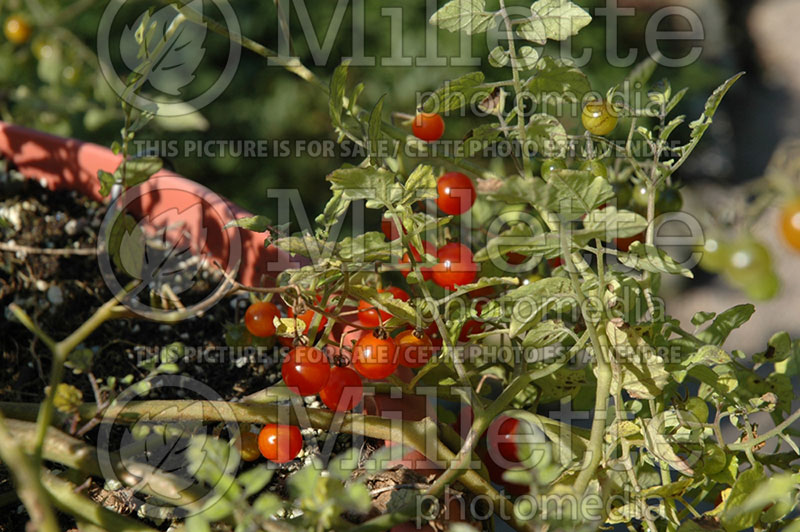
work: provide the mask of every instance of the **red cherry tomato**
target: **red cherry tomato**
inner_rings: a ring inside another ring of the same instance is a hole
[[[297,427],[288,425],[266,424],[261,430],[258,436],[258,446],[263,456],[272,461],[278,463],[283,463],[288,462],[296,458],[302,449],[303,445],[303,440],[301,432]]]
[[[374,304],[362,299],[359,303],[358,319],[367,327],[376,327],[387,321],[392,317],[390,313],[384,310],[377,309]],[[385,290],[379,290],[380,293],[386,292],[390,292],[394,298],[403,301],[408,301],[410,297],[405,291],[397,287],[390,287]]]
[[[562,265],[563,265],[563,261],[562,257],[558,256],[547,260],[547,263],[551,271],[552,270],[553,270]]]
[[[330,373],[330,366],[326,356],[321,350],[308,346],[298,346],[291,350],[283,362],[281,371],[284,382],[288,387],[300,395],[305,396],[317,394],[327,383]]]
[[[395,337],[395,342],[397,346],[399,354],[399,361],[401,365],[411,368],[418,368],[424,366],[432,356],[433,352],[433,345],[431,339],[423,332],[419,336],[413,329],[409,329],[402,332]]]
[[[259,337],[268,337],[274,335],[276,330],[275,326],[273,322],[274,318],[280,316],[280,311],[273,303],[264,301],[251,304],[247,309],[245,315],[245,324],[248,331],[253,335]]]
[[[488,442],[491,447],[496,447],[503,458],[510,462],[519,463],[519,458],[518,449],[515,440],[518,431],[519,423],[518,419],[507,416],[502,416],[493,423],[494,426],[488,430]]]
[[[477,277],[479,267],[473,260],[473,255],[470,249],[463,245],[458,243],[449,243],[439,249],[437,253],[439,262],[433,268],[433,281],[440,286],[451,290],[460,285],[465,285],[474,282]]]
[[[330,410],[341,411],[350,411],[361,402],[363,394],[363,387],[360,375],[355,371],[348,367],[335,366],[331,371],[328,382],[319,394],[322,401]]]
[[[468,211],[474,203],[476,198],[476,192],[473,184],[470,178],[463,174],[458,172],[449,172],[440,177],[437,183],[438,196],[437,201],[437,206],[445,213],[451,215],[459,215]]]
[[[631,245],[635,242],[645,242],[645,233],[643,232],[632,237],[620,238],[615,239],[616,246],[618,250],[624,252],[628,252]]]
[[[429,242],[424,240],[422,241],[424,254],[436,256],[437,252],[435,246]],[[432,269],[428,267],[421,267],[420,272],[424,280],[430,280],[432,277]],[[424,262],[424,257],[418,250],[411,246],[413,256],[417,264]],[[405,253],[399,262],[402,264],[410,264],[410,259],[408,253]],[[407,278],[410,271],[410,267],[407,271],[406,269],[401,270],[402,275]]]
[[[427,113],[421,112],[416,115],[412,123],[412,133],[421,140],[429,142],[439,140],[443,135],[445,128],[444,120],[439,114],[433,113]]]
[[[354,368],[364,377],[375,380],[382,380],[393,374],[399,365],[397,346],[391,337],[382,338],[374,333],[361,337],[354,349],[352,363]]]
[[[782,211],[781,220],[781,226],[783,235],[787,243],[796,250],[800,251],[800,199],[796,199],[784,207]]]
[[[236,441],[236,445],[239,450],[242,460],[248,462],[252,462],[258,459],[261,455],[258,442],[258,435],[249,431],[240,431],[240,438]]]
[[[295,315],[294,310],[289,306],[288,313],[288,317],[293,318],[297,318],[305,323],[304,335],[308,333],[316,315],[316,312],[310,309],[298,315]],[[327,316],[322,316],[318,326],[318,330],[324,329],[328,321]],[[316,296],[317,304],[321,303],[321,296]]]

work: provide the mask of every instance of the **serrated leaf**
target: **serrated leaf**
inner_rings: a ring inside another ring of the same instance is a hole
[[[468,34],[481,33],[486,31],[496,14],[485,12],[485,0],[451,0],[431,16],[430,23],[450,32],[462,31]]]
[[[369,232],[353,237],[347,237],[343,239],[338,243],[336,248],[338,256],[345,262],[355,262],[362,263],[379,261],[388,262],[391,257],[391,248],[389,243],[385,239],[385,235],[381,232]]]
[[[300,255],[311,258],[314,263],[318,263],[324,259],[329,259],[332,257],[335,247],[334,243],[319,240],[312,235],[305,233],[300,236],[283,237],[274,241],[275,246],[293,255]]]
[[[405,194],[403,199],[403,203],[409,204],[415,201],[426,199],[434,199],[438,197],[437,182],[432,167],[425,165],[418,165],[412,172],[406,180],[404,184]]]
[[[538,349],[559,343],[570,336],[570,331],[564,326],[563,322],[555,320],[545,320],[532,327],[525,336],[522,342],[523,347]]]
[[[543,20],[543,19],[538,16],[534,15],[524,22],[518,25],[516,31],[517,35],[523,39],[542,45],[546,44],[547,40],[547,29]]]
[[[491,90],[481,86],[485,79],[485,75],[482,72],[478,71],[465,74],[453,80],[446,81],[442,86],[438,88],[427,98],[423,104],[423,110],[427,112],[446,113],[450,111],[461,109],[474,103],[477,94],[484,93],[487,98],[490,94]]]
[[[535,73],[526,84],[526,89],[539,101],[559,101],[564,100],[568,101],[581,102],[585,96],[591,89],[588,79],[580,70],[570,62],[549,56],[545,56],[536,64]]]
[[[491,66],[496,68],[500,68],[506,66],[510,59],[509,52],[500,46],[497,46],[491,50],[488,57]]]
[[[696,335],[698,339],[706,343],[719,346],[723,344],[732,331],[738,328],[748,321],[755,311],[755,307],[751,304],[742,304],[733,307],[719,314],[707,328]]]
[[[367,208],[385,208],[385,204],[395,204],[399,202],[403,193],[403,187],[396,181],[394,173],[380,168],[341,168],[328,175],[326,179],[332,183],[332,190],[341,190],[344,198],[351,201],[358,200],[368,200],[366,204]]]
[[[163,161],[157,157],[139,157],[137,158],[132,158],[122,162],[116,170],[114,175],[117,182],[123,183],[125,187],[132,187],[146,181],[153,175],[161,169],[163,165]]]
[[[535,205],[557,213],[565,220],[574,220],[592,211],[615,196],[613,188],[604,177],[593,176],[587,171],[565,170],[557,170],[551,172],[545,187],[538,186],[534,192],[535,196]],[[535,186],[539,183],[535,181]]]
[[[526,127],[526,139],[534,145],[529,153],[534,153],[538,152],[549,157],[557,157],[563,154],[567,144],[567,134],[565,128],[557,118],[547,114],[534,114],[530,119]]]
[[[752,357],[755,363],[776,363],[785,360],[791,356],[792,352],[792,342],[791,338],[787,332],[780,332],[773,335],[768,342],[768,347],[765,352],[756,354]]]
[[[591,15],[582,8],[569,0],[539,0],[533,4],[531,9],[540,19],[544,25],[546,38],[561,41],[573,36],[590,23],[592,19]]]
[[[694,277],[692,271],[675,262],[665,251],[654,246],[640,242],[633,242],[630,246],[628,253],[619,253],[619,258],[620,262],[629,267],[634,269],[656,273],[663,273],[678,274],[690,278]]]
[[[378,292],[376,288],[362,285],[350,285],[349,290],[352,296],[370,303],[381,309],[386,311],[394,317],[409,323],[414,323],[416,319],[417,315],[414,309],[409,303],[396,298],[389,292]]]
[[[647,225],[647,220],[642,216],[631,211],[623,210],[617,210],[617,208],[612,206],[608,206],[602,209],[597,209],[589,213],[583,221],[584,229],[579,232],[584,238],[598,238],[604,241],[610,241],[616,238],[632,237],[640,233],[646,229]]]
[[[255,215],[255,216],[236,219],[226,223],[223,229],[227,229],[231,227],[240,227],[252,231],[261,233],[266,231],[269,227],[270,221],[268,218],[262,215]]]

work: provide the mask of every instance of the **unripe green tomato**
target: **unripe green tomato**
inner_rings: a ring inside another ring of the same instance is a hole
[[[591,172],[593,176],[598,176],[607,179],[608,177],[608,171],[606,166],[601,161],[597,160],[587,160],[582,163],[580,167],[581,170],[587,171]]]
[[[691,397],[685,402],[684,408],[687,412],[691,413],[694,417],[693,421],[700,423],[706,423],[709,415],[709,409],[707,403],[702,399],[698,397]]]
[[[696,250],[701,256],[699,264],[701,268],[711,273],[721,273],[726,267],[729,260],[730,246],[717,237],[710,237],[704,241],[703,245],[697,247]]]
[[[618,113],[612,104],[605,100],[596,100],[586,104],[582,113],[582,122],[586,130],[595,135],[600,136],[604,136],[612,132],[618,124]]]
[[[717,445],[711,444],[707,444],[703,450],[703,455],[701,461],[702,464],[701,469],[703,473],[710,476],[721,472],[725,467],[727,463],[727,458],[724,450]]]
[[[648,204],[648,189],[647,185],[643,184],[638,184],[633,187],[632,191],[631,204],[634,209],[640,211],[646,212]]]
[[[776,296],[780,290],[780,279],[774,272],[770,271],[760,276],[752,282],[746,284],[744,287],[746,293],[752,300],[763,301],[770,300]]]
[[[731,247],[725,272],[734,283],[744,286],[757,281],[771,273],[771,257],[769,252],[766,247],[751,237],[745,237],[735,242]]]
[[[546,180],[550,178],[552,171],[562,169],[566,169],[566,163],[561,159],[546,159],[542,161],[541,170],[541,176]]]
[[[658,194],[655,207],[656,213],[661,214],[672,212],[677,212],[681,210],[683,206],[683,199],[679,190],[672,188],[667,188]]]
[[[631,204],[633,192],[633,187],[628,183],[618,183],[613,185],[614,192],[616,197],[616,203],[617,209],[625,209]]]

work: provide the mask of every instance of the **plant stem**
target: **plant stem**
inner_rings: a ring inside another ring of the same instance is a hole
[[[37,473],[38,468],[23,454],[18,445],[16,436],[9,431],[6,425],[4,416],[0,412],[0,459],[11,471],[15,479],[18,496],[25,506],[34,529],[43,532],[59,532],[58,522],[50,504],[50,498],[47,494]]]

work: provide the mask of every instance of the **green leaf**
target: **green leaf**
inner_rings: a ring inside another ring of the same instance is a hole
[[[523,39],[542,45],[546,44],[548,32],[543,19],[535,15],[519,25],[516,30],[517,35]]]
[[[630,327],[622,329],[613,322],[608,322],[606,328],[606,334],[611,345],[618,355],[620,372],[615,372],[612,378],[612,390],[624,390],[634,398],[643,399],[652,399],[660,396],[669,379],[669,374],[665,367],[663,358],[657,354],[655,348],[649,345],[635,329]]]
[[[485,12],[485,0],[451,0],[431,16],[430,23],[450,32],[462,31],[468,34],[481,33],[486,31],[494,18],[495,14]]]
[[[344,99],[346,82],[350,60],[345,60],[336,68],[330,82],[329,113],[334,127],[342,127],[343,124],[341,118],[343,108],[345,104]]]
[[[579,233],[586,238],[598,238],[604,241],[610,241],[615,238],[635,236],[645,230],[647,226],[647,220],[642,216],[631,211],[623,210],[617,210],[617,208],[612,206],[608,206],[603,209],[597,209],[592,211],[583,219],[584,229]]]
[[[753,355],[753,362],[758,363],[776,363],[785,360],[791,356],[792,352],[792,340],[788,333],[784,332],[780,332],[773,335],[768,342],[768,349],[764,352]]]
[[[385,235],[380,232],[369,232],[353,237],[346,237],[339,242],[336,249],[339,257],[346,262],[356,262],[363,263],[379,261],[388,262],[391,257],[391,249],[389,244],[385,239]]]
[[[380,160],[385,153],[382,129],[382,112],[384,99],[386,95],[384,94],[378,101],[370,114],[368,126],[368,138],[369,152],[374,166],[379,165]]]
[[[267,518],[278,512],[283,506],[281,499],[277,495],[270,493],[265,493],[257,498],[252,505],[252,509],[260,515]]]
[[[678,150],[681,154],[681,158],[670,166],[673,172],[685,162],[696,147],[711,124],[714,116],[723,98],[731,88],[744,74],[744,71],[729,79],[714,91],[705,104],[705,108],[703,114],[695,121],[689,124],[691,131],[690,137],[691,139],[688,144],[683,146]]]
[[[527,46],[521,46],[517,51],[517,58],[516,56],[517,63],[521,70],[529,70],[534,68],[540,57],[539,51],[533,47]]]
[[[350,204],[349,200],[344,198],[343,190],[334,190],[330,199],[327,203],[322,213],[315,218],[315,222],[322,227],[317,230],[317,237],[324,240],[328,238],[330,229],[348,209]]]
[[[536,151],[549,157],[558,157],[564,154],[567,144],[567,134],[565,128],[557,118],[547,114],[534,114],[526,127],[526,136],[528,141],[534,144],[531,153],[535,153]]]
[[[654,418],[647,420],[638,417],[635,421],[644,427],[645,447],[652,454],[661,461],[666,462],[668,466],[685,475],[690,477],[694,475],[694,471],[684,459],[677,454],[667,439],[660,431],[663,428],[661,420]]]
[[[579,6],[569,0],[537,0],[530,9],[538,16],[544,25],[546,38],[561,41],[573,36],[590,23],[592,19],[591,15]]]
[[[248,497],[260,491],[269,483],[272,478],[274,471],[267,468],[266,466],[261,465],[242,473],[238,476],[237,481],[242,488],[244,493]]]
[[[702,364],[708,366],[730,363],[732,358],[726,352],[716,345],[706,345],[701,347],[694,353],[687,358],[685,362],[687,364]]]
[[[332,191],[341,190],[344,198],[351,201],[365,199],[367,208],[384,208],[388,205],[398,203],[402,197],[403,187],[396,181],[394,173],[380,168],[341,168],[328,175],[326,179],[332,183]]]
[[[693,278],[693,273],[688,269],[678,264],[665,251],[654,246],[640,242],[633,242],[630,247],[628,253],[619,253],[619,261],[630,268],[656,273],[662,273],[679,274],[689,278]]]
[[[528,331],[522,342],[523,347],[538,349],[561,342],[566,338],[570,336],[570,330],[566,328],[561,320],[544,320],[536,325]]]
[[[73,373],[78,374],[89,371],[91,369],[93,360],[93,350],[86,348],[80,348],[74,350],[69,354],[65,363],[65,366],[73,370]]]
[[[403,200],[403,204],[410,204],[416,201],[424,199],[434,199],[438,197],[437,182],[432,167],[425,165],[419,165],[413,171],[404,184],[405,193]]]
[[[491,50],[488,57],[491,66],[496,68],[500,68],[506,66],[510,60],[509,52],[500,46],[497,46]]]
[[[134,279],[141,279],[145,256],[146,239],[144,233],[135,218],[124,212],[120,212],[111,227],[107,241],[107,250],[117,268]]]
[[[605,178],[591,175],[589,171],[563,170],[552,171],[545,187],[537,186],[538,190],[533,190],[535,205],[557,213],[566,220],[575,220],[597,208],[614,197],[614,190]],[[535,184],[539,183],[534,180]]]
[[[110,193],[114,184],[116,184],[116,180],[115,175],[111,173],[103,170],[98,170],[98,178],[101,184],[101,187],[99,192],[101,196],[108,196]]]
[[[186,517],[185,523],[186,529],[198,532],[211,532],[211,528],[209,523],[206,519],[206,516],[202,514],[194,514]]]
[[[335,247],[334,243],[319,240],[312,235],[305,233],[300,236],[293,236],[281,238],[274,241],[275,246],[291,254],[301,255],[310,258],[316,263],[324,259],[331,259]]]
[[[757,463],[754,467],[743,472],[738,476],[726,501],[720,520],[724,528],[729,531],[737,531],[749,528],[758,522],[759,516],[763,511],[763,507],[747,510],[743,508],[748,498],[757,491],[757,487],[765,478],[763,467]]]
[[[699,311],[692,316],[691,323],[696,326],[699,326],[713,319],[717,314],[713,312],[707,312]]]
[[[690,487],[694,483],[694,479],[690,477],[683,477],[676,481],[662,485],[654,486],[643,490],[637,495],[644,499],[656,497],[663,498],[674,498],[683,495]]]
[[[632,87],[643,87],[647,85],[656,69],[662,56],[658,50],[655,54],[651,55],[634,67],[626,78],[627,84]]]
[[[732,331],[738,328],[748,321],[755,311],[753,304],[742,304],[733,307],[719,314],[709,326],[704,330],[696,335],[698,339],[706,343],[719,346],[723,344]]]
[[[585,96],[591,89],[588,79],[581,71],[569,61],[546,56],[537,63],[534,76],[526,84],[526,89],[539,101],[559,101],[563,100],[575,102],[581,102]]]
[[[224,229],[232,227],[240,227],[252,231],[261,233],[266,232],[270,224],[270,220],[266,217],[262,215],[255,215],[255,216],[236,219],[225,224]]]
[[[155,157],[146,157],[132,158],[122,162],[115,172],[114,176],[118,181],[123,183],[126,187],[132,187],[146,181],[163,167],[162,159]]]
[[[484,94],[480,99],[483,100],[491,94],[491,89],[481,86],[485,79],[484,74],[480,71],[468,73],[453,80],[446,81],[442,86],[438,88],[427,98],[423,104],[423,111],[430,112],[445,113],[451,111],[461,109],[473,103],[477,103],[476,98],[476,94]]]
[[[349,288],[350,295],[359,299],[366,301],[387,312],[396,318],[414,324],[417,317],[417,314],[413,307],[407,302],[397,299],[389,292],[378,292],[376,288],[360,285],[351,285]]]

